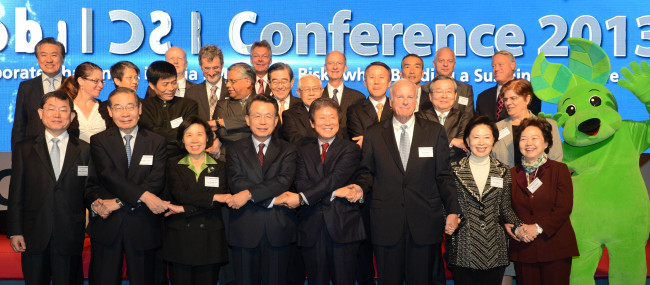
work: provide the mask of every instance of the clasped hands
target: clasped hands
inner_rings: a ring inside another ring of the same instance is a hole
[[[513,233],[514,224],[505,224],[505,228],[508,234],[514,239],[518,241],[527,243],[531,242],[537,238],[539,234],[537,230],[537,226],[534,224],[523,224],[518,227]]]
[[[164,201],[154,194],[147,191],[145,191],[142,195],[139,200],[145,204],[152,213],[157,214],[161,214],[169,210],[170,211],[164,215],[169,217],[169,215],[179,213],[184,211],[182,206],[172,204],[168,201]],[[105,219],[113,212],[121,208],[121,206],[117,203],[117,199],[96,199],[91,205],[92,210],[100,216]]]

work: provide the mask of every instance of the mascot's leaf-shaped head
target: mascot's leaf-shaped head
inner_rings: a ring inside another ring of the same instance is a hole
[[[534,62],[531,74],[531,81],[537,97],[548,103],[558,104],[557,113],[554,117],[563,128],[563,136],[565,143],[576,146],[585,146],[594,144],[609,138],[620,126],[622,120],[617,110],[617,104],[611,92],[604,85],[608,79],[611,66],[608,56],[601,47],[590,41],[580,38],[571,38],[567,40],[571,49],[568,68],[560,64],[548,62],[542,52]]]

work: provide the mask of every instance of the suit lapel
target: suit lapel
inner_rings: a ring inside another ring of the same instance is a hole
[[[413,134],[413,139],[412,137],[409,156],[407,163],[407,173],[411,172],[414,166],[414,163],[419,155],[419,147],[424,139],[424,135],[425,131],[424,126],[420,124],[420,120],[417,118],[415,118]],[[420,170],[413,170],[416,171],[422,171]]]
[[[138,167],[134,167],[140,164],[141,159],[144,154],[147,137],[147,133],[143,128],[138,128],[138,131],[132,152],[131,160],[131,164],[129,165],[128,178],[133,180],[133,176],[136,172]],[[126,152],[125,155],[126,158]]]
[[[209,117],[210,113],[210,107],[208,97],[211,94],[208,94],[206,81],[202,82],[204,83],[199,84],[199,90],[198,94],[199,94],[198,99],[199,101],[197,102],[201,109],[202,109],[203,113],[207,114],[206,118],[207,117]]]
[[[494,158],[490,157],[490,167],[488,179],[485,186],[483,193],[483,197],[485,197],[489,193],[494,191],[495,187],[491,187],[491,177],[504,177],[506,171],[510,170],[506,168],[499,168],[497,167],[498,163],[498,160]]]
[[[66,149],[66,155],[65,153],[64,163],[59,177],[63,177],[66,173],[72,166],[75,162],[80,151],[79,152],[78,146],[78,142],[76,138],[70,136],[69,139]]]
[[[259,162],[258,154],[258,149],[256,149],[251,138],[247,137],[243,142],[244,146],[244,150],[242,154],[243,158],[243,161],[250,162],[251,165],[258,177],[263,177],[262,167]],[[265,162],[266,160],[266,154],[265,156]],[[267,149],[268,154],[269,149]],[[269,144],[269,148],[271,147]]]
[[[459,119],[459,111],[455,110],[457,109],[452,108],[448,114],[446,119],[445,120],[445,125],[444,123],[445,130],[446,130],[451,127],[454,126]]]
[[[38,79],[38,84],[36,84],[37,91],[40,91],[36,94],[38,94],[42,95],[38,97],[40,99],[45,93],[45,91],[43,85],[43,77],[44,75],[40,74],[42,75],[38,76],[39,80]],[[66,78],[62,78],[63,81]],[[62,85],[62,82],[61,83]]]
[[[459,161],[460,168],[454,170],[456,176],[462,185],[467,191],[476,201],[481,202],[481,198],[478,192],[478,188],[470,169],[469,164],[469,160],[466,156]]]
[[[392,107],[390,106],[390,102],[387,98],[383,107],[382,114],[380,120],[381,121],[383,121],[392,117],[393,113],[392,112]]]
[[[52,180],[57,181],[53,170],[52,164],[47,147],[47,142],[46,142],[44,134],[40,134],[35,140],[34,143],[33,148],[41,160],[41,161],[49,173]]]
[[[376,123],[378,120],[377,115],[375,111],[375,108],[372,103],[368,98],[364,103],[363,105],[363,109],[371,119],[373,119]],[[382,111],[382,116],[383,114],[383,109]]]
[[[279,142],[277,138],[272,136],[264,156],[264,163],[262,169],[262,173],[265,174],[274,160],[276,159],[279,154],[280,151]]]
[[[304,105],[299,108],[299,114],[298,118],[300,118],[300,121],[306,130],[311,130],[312,128],[310,123],[309,122],[309,116],[308,112],[304,106]]]
[[[403,165],[401,159],[396,141],[394,130],[392,124],[392,120],[386,120],[383,125],[384,131],[383,129],[382,135],[384,139],[385,144],[387,145],[388,151],[397,165],[399,169],[403,175],[405,174]]]
[[[339,153],[342,146],[343,146],[341,141],[340,140],[339,136],[337,136],[327,150],[324,163],[321,164],[323,165],[322,170],[321,176],[321,178],[323,173],[328,173],[332,172],[330,171],[333,165],[334,161],[336,161],[338,153]],[[320,155],[319,155],[318,159],[320,160]],[[319,150],[318,154],[321,154]]]

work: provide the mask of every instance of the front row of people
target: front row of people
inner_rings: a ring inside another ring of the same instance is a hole
[[[519,284],[567,284],[571,257],[578,254],[569,216],[572,206],[572,187],[567,165],[547,159],[553,143],[553,127],[544,119],[532,117],[520,121],[514,137],[522,157],[513,169],[488,155],[501,135],[494,122],[483,116],[472,118],[463,132],[462,141],[470,155],[450,164],[450,143],[442,125],[415,115],[416,86],[408,80],[398,80],[388,90],[393,116],[366,129],[362,148],[338,135],[341,113],[337,103],[330,98],[318,98],[309,105],[309,120],[318,138],[297,148],[273,135],[278,121],[278,107],[273,98],[258,94],[245,102],[245,119],[252,135],[229,145],[224,166],[205,152],[213,144],[212,126],[194,115],[184,119],[178,127],[176,138],[185,154],[167,159],[168,140],[137,125],[143,108],[133,89],[118,88],[109,95],[107,110],[115,125],[91,137],[89,145],[66,132],[76,113],[71,99],[62,90],[45,94],[38,112],[46,131],[41,135],[18,143],[13,152],[13,173],[10,187],[8,228],[12,249],[21,253],[26,284],[46,284],[51,275],[55,284],[82,284],[81,253],[83,247],[85,207],[92,209],[88,231],[91,237],[91,257],[89,277],[92,284],[120,284],[124,256],[131,284],[154,284],[157,248],[168,263],[172,284],[216,284],[220,265],[233,263],[237,284],[287,284],[291,242],[296,240],[303,253],[309,284],[355,284],[356,254],[362,241],[369,237],[376,257],[379,284],[431,284],[445,282],[440,243],[445,232],[450,237],[449,260],[457,284],[498,284],[509,259],[514,260]],[[370,232],[366,231],[358,203],[370,208]],[[230,207],[228,232],[224,224],[221,208]],[[232,260],[228,258],[227,246],[232,246]],[[509,247],[505,231],[511,236]]]

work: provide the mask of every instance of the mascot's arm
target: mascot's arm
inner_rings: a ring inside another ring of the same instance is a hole
[[[561,164],[558,170],[558,184],[556,188],[556,193],[555,202],[550,216],[542,220],[537,222],[543,230],[543,234],[551,238],[569,219],[572,210],[573,202],[573,189],[572,182],[568,168],[565,164]]]
[[[625,67],[621,68],[620,73],[625,77],[620,79],[618,83],[621,87],[625,88],[634,94],[645,106],[650,115],[650,67],[648,62],[644,61],[640,63],[635,62],[631,62],[629,68]],[[645,121],[643,122],[627,122],[630,124],[625,124],[635,145],[637,148],[639,154],[644,152],[650,145],[650,139],[648,130],[650,127],[650,121]]]

